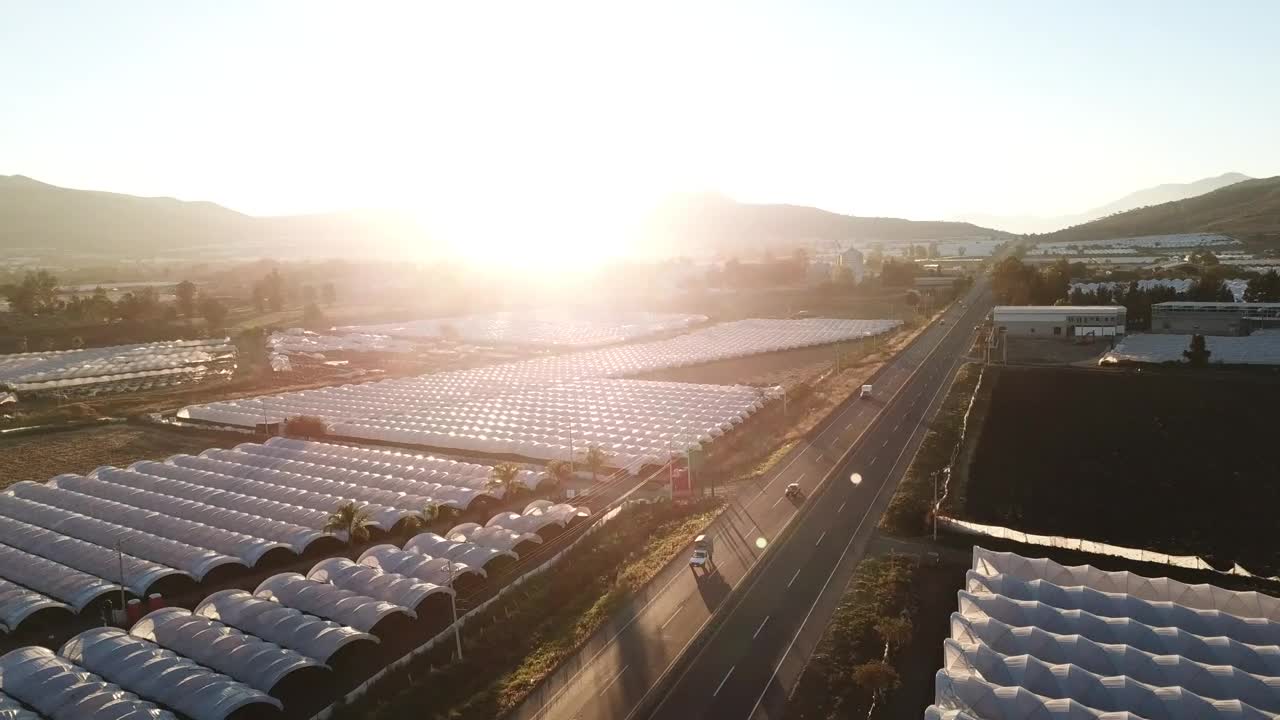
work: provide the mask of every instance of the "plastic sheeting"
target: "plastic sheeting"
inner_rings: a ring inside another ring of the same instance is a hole
[[[278,683],[292,672],[310,667],[322,667],[320,662],[207,617],[181,608],[170,607],[154,611],[141,618],[130,630],[130,635],[147,640],[231,677],[249,686],[269,693]]]
[[[485,525],[489,527],[499,527],[519,533],[538,533],[550,526],[567,527],[573,520],[588,517],[591,512],[586,508],[564,503],[556,504],[544,501],[535,501],[525,508],[523,513],[506,512],[493,516]]]
[[[601,312],[532,310],[519,312],[502,312],[373,325],[339,327],[338,331],[350,334],[343,337],[360,338],[360,334],[421,339],[455,338],[470,343],[505,345],[530,345],[544,347],[591,347],[628,341],[649,335],[685,329],[708,320],[704,315],[655,313],[647,311]]]
[[[331,620],[364,632],[369,632],[384,618],[397,612],[412,617],[412,612],[407,608],[343,589],[329,583],[309,579],[297,573],[282,573],[264,580],[253,593],[260,597],[273,600],[306,613]]]
[[[183,571],[155,563],[56,532],[40,526],[26,523],[0,515],[0,543],[98,577],[119,580],[123,564],[123,584],[136,595],[146,596],[154,583],[170,575],[188,575]]]
[[[275,450],[286,449],[303,453],[308,460],[314,463],[401,477],[420,482],[462,487],[483,491],[492,475],[493,465],[382,448],[361,447],[277,437],[266,441],[262,447]],[[521,469],[515,481],[530,490],[536,490],[545,477],[543,473]]]
[[[326,535],[317,530],[272,518],[143,489],[74,475],[61,475],[49,481],[49,485],[91,497],[115,502],[223,529],[246,536],[276,541],[300,554],[305,552],[311,543]]]
[[[485,527],[474,523],[465,523],[454,527],[446,533],[446,539],[455,542],[467,542],[505,552],[519,552],[515,549],[525,543],[541,544],[543,540],[540,536],[532,532],[521,533],[498,526]]]
[[[462,576],[473,575],[479,578],[487,577],[487,573],[483,567],[472,567],[464,563],[403,550],[392,545],[384,544],[374,546],[365,551],[358,560],[361,564],[387,572],[412,577],[437,585],[451,586],[454,580]]]
[[[323,335],[297,328],[292,328],[283,332],[273,332],[266,342],[267,349],[270,354],[285,356],[293,354],[342,352],[347,353],[413,353],[418,350],[412,343],[378,334],[353,332],[341,335]]]
[[[247,566],[253,566],[268,552],[286,546],[282,543],[267,540],[193,521],[89,495],[81,494],[56,484],[41,484],[25,481],[10,486],[9,491],[17,497],[122,526],[238,559]]]
[[[551,356],[484,367],[398,379],[190,406],[179,411],[179,417],[230,425],[252,426],[264,422],[277,422],[302,414],[322,417],[331,424],[378,420],[393,415],[420,413],[540,387],[548,387],[589,380],[626,377],[654,371],[749,356],[757,354],[859,340],[888,332],[901,325],[897,320],[853,320],[813,319],[809,320],[747,320],[715,326],[666,340]]]
[[[241,590],[225,590],[208,596],[194,609],[194,613],[239,629],[327,664],[332,655],[349,643],[361,641],[379,642],[375,636],[335,622],[309,615],[270,599],[262,598]]]
[[[925,717],[964,717],[958,712],[992,720],[1048,715],[1051,706],[1055,717],[1112,717],[1112,713],[1131,713],[1134,718],[1274,718],[1280,710],[1280,623],[1268,618],[1279,601],[1267,596],[1099,570],[1088,566],[1067,567],[1046,559],[1033,559],[974,548],[974,564],[959,595],[959,611],[951,617],[951,638],[944,643],[944,668],[936,675],[935,702]]]
[[[25,588],[57,600],[78,612],[99,597],[119,590],[119,585],[34,554],[0,543],[0,577],[7,579]],[[13,614],[21,605],[11,608],[0,604],[0,619],[11,628],[17,627],[12,621],[20,622],[26,613]]]
[[[453,589],[392,572],[388,572],[370,565],[359,564],[342,557],[335,557],[318,562],[307,574],[308,579],[330,583],[338,587],[364,596],[382,600],[407,609],[416,617],[416,608],[428,597],[435,594],[454,595]]]
[[[43,647],[29,646],[16,649],[0,657],[0,686],[6,694],[37,710],[46,717],[55,720],[177,720],[174,715],[95,675]],[[37,718],[36,714],[18,715],[5,714],[5,708],[0,704],[0,717],[17,719],[26,717]]]
[[[446,558],[451,561],[463,563],[471,567],[483,568],[497,558],[506,557],[517,561],[518,555],[512,551],[495,549],[470,542],[451,541],[437,534],[431,532],[418,534],[404,544],[404,550],[436,558]]]
[[[159,537],[147,532],[108,522],[51,506],[23,499],[11,494],[0,494],[0,515],[38,525],[58,533],[106,548],[120,548],[131,555],[181,570],[200,581],[212,569],[231,564],[244,565],[234,558],[184,543]]]
[[[4,579],[0,579],[0,623],[5,631],[15,631],[27,617],[39,611],[50,608],[61,608],[69,613],[73,610],[67,605]]]
[[[59,651],[60,655],[133,693],[171,708],[194,720],[223,720],[241,708],[254,704],[264,704],[282,710],[282,703],[267,694],[117,628],[104,627],[88,630],[72,638]]]
[[[293,504],[330,513],[348,502],[357,501],[368,511],[375,525],[388,531],[399,521],[420,511],[426,501],[415,505],[396,494],[274,469],[262,468],[207,456],[178,455],[167,459],[166,463],[195,470],[204,470],[251,482],[238,482],[229,484],[238,492],[249,493],[279,502]],[[407,507],[386,505],[383,501],[399,502]]]
[[[0,692],[0,718],[4,718],[4,720],[44,720],[41,716],[27,709],[19,702]]]

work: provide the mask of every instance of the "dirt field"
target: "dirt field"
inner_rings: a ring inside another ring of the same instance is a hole
[[[0,439],[0,457],[4,458],[3,469],[0,473],[0,489],[20,480],[43,481],[62,473],[86,473],[102,465],[125,465],[144,459],[159,460],[176,453],[196,453],[212,447],[227,447],[249,440],[248,436],[233,436],[222,433],[171,429],[150,426],[117,424],[113,425]]]
[[[1280,502],[1280,454],[1272,451],[1274,407],[1280,400],[1280,379],[1215,372],[1106,372],[1071,369],[994,367],[991,404],[970,471],[963,517],[979,522],[1003,525],[1030,532],[1070,536],[1172,553],[1202,555],[1220,567],[1237,562],[1253,572],[1280,573],[1280,548],[1275,541],[1275,509]]]

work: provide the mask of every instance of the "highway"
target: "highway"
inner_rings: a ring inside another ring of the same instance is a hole
[[[883,511],[973,339],[974,329],[990,309],[990,294],[982,281],[966,297],[964,307],[954,306],[876,376],[874,399],[851,399],[752,487],[743,489],[709,531],[716,539],[714,570],[704,573],[691,572],[684,557],[677,558],[638,596],[508,716],[516,720],[596,720],[781,718],[787,695],[821,635]],[[800,482],[804,496],[793,501],[782,494],[788,482]]]

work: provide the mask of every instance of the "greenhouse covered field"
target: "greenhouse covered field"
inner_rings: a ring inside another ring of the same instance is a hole
[[[34,394],[44,392],[69,391],[94,393],[104,391],[134,391],[200,380],[212,374],[229,372],[234,366],[237,351],[228,338],[149,343],[78,350],[15,354],[0,357],[0,388],[6,387],[20,394]]]
[[[315,415],[331,423],[378,419],[391,415],[447,409],[472,399],[487,398],[532,387],[603,378],[616,378],[767,353],[858,340],[889,332],[901,324],[894,320],[857,320],[815,319],[807,320],[747,320],[715,326],[666,340],[553,356],[460,371],[237,400],[184,407],[178,417],[225,425],[250,427],[263,423],[276,423],[298,415]]]
[[[296,328],[281,332],[273,332],[266,342],[267,351],[272,354],[286,355],[299,354],[319,354],[337,352],[403,353],[414,353],[417,349],[412,343],[384,335],[361,333],[354,333],[339,335],[319,334]]]
[[[959,599],[959,611],[951,616],[951,638],[944,643],[944,667],[936,677],[935,704],[926,711],[925,718],[1020,718],[1046,716],[1069,718],[1131,717],[1200,718],[1274,718],[1280,711],[1280,663],[1274,651],[1280,637],[1280,599],[1252,592],[1237,592],[1206,585],[1189,585],[1166,578],[1145,578],[1125,572],[1107,572],[1088,566],[1066,567],[1046,559],[1032,559],[973,547],[973,565]]]
[[[399,323],[340,327],[335,330],[342,333],[372,334],[415,339],[436,339],[449,338],[477,344],[575,348],[595,347],[629,341],[659,333],[682,330],[707,321],[707,316],[692,314],[668,314],[643,311],[601,312],[524,311],[437,318]]]

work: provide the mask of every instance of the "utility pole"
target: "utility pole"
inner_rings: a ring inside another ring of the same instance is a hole
[[[937,538],[937,525],[938,503],[938,471],[936,470],[931,473],[933,481],[933,501],[932,524],[932,539],[936,544]]]
[[[573,429],[573,423],[571,420],[569,427],[569,459],[570,475],[573,476],[575,472],[574,463],[574,452]]]
[[[456,590],[454,586],[454,571],[451,559],[446,557],[447,569],[449,576],[448,585],[451,591],[451,605],[455,635],[455,639],[457,655],[459,661],[463,660],[463,653],[460,635],[460,627],[458,624],[458,620],[456,602]]]
[[[125,595],[125,578],[122,545],[122,541],[118,540],[115,544],[115,548],[117,552],[119,566],[120,580],[120,611],[122,620],[127,618],[126,608],[127,606]]]

